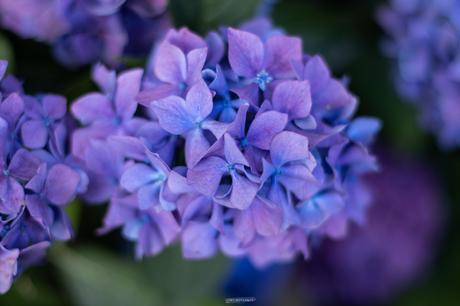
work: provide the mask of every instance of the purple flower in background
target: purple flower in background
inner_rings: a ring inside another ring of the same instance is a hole
[[[84,126],[73,134],[73,144],[82,148],[74,151],[83,162],[89,177],[88,192],[83,196],[91,203],[110,202],[101,233],[122,227],[122,236],[135,243],[137,257],[156,254],[169,244],[180,241],[184,258],[208,258],[220,251],[229,256],[247,256],[258,266],[294,259],[300,253],[307,259],[310,255],[309,241],[311,237],[322,236],[337,238],[345,236],[350,222],[363,222],[368,201],[367,188],[359,182],[362,174],[376,170],[376,162],[368,150],[374,135],[381,125],[373,118],[352,118],[357,106],[356,100],[343,83],[333,78],[321,57],[302,55],[300,39],[286,36],[262,20],[244,24],[246,29],[223,29],[220,34],[212,32],[204,39],[187,29],[171,30],[150,56],[136,105],[132,98],[139,89],[141,73],[123,72],[116,83],[114,73],[98,67],[94,77],[104,92],[88,94],[78,99],[72,108],[73,113]],[[120,109],[116,98],[121,88],[125,99]]]
[[[381,8],[378,12],[378,20],[388,34],[388,38],[383,45],[383,52],[396,61],[394,67],[396,78],[395,85],[401,95],[409,99],[419,110],[421,123],[428,130],[436,135],[441,145],[448,148],[458,146],[460,142],[460,123],[458,119],[460,108],[458,101],[460,96],[460,59],[459,54],[460,46],[460,3],[456,1],[424,1],[392,0],[388,6]]]
[[[335,304],[341,301],[349,305],[372,305],[388,301],[405,288],[422,273],[426,271],[428,265],[432,260],[440,237],[443,212],[441,208],[443,199],[440,193],[440,184],[436,176],[426,164],[384,149],[380,151],[381,173],[365,177],[364,181],[374,195],[367,217],[367,222],[362,226],[353,228],[346,239],[339,241],[326,241],[313,257],[313,261],[302,265],[302,276],[314,298],[324,304]]]
[[[1,80],[0,103],[0,165],[1,169],[0,182],[0,256],[1,260],[0,269],[0,293],[6,292],[14,279],[28,267],[37,263],[42,259],[49,245],[55,240],[69,240],[72,236],[73,230],[64,208],[80,192],[85,192],[87,177],[80,164],[69,155],[65,143],[67,132],[66,101],[63,97],[55,95],[29,96],[25,95],[22,89],[11,85],[19,83],[11,77]],[[3,77],[7,63],[0,60],[0,77]]]
[[[53,45],[55,56],[65,65],[73,67],[102,61],[110,65],[117,65],[124,54],[141,55],[146,55],[154,43],[163,36],[170,27],[169,18],[166,14],[167,0],[112,0],[108,1],[96,0],[20,0],[16,1],[0,0],[0,15],[2,22],[2,26],[25,38],[32,38]],[[137,35],[140,31],[144,35]]]

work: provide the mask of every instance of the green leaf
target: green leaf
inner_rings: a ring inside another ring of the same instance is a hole
[[[179,247],[171,247],[162,252],[160,255],[144,260],[143,269],[150,283],[160,290],[165,296],[166,300],[170,301],[172,305],[190,305],[194,301],[203,301],[195,305],[201,305],[214,294],[219,287],[226,274],[229,267],[229,260],[220,255],[206,260],[189,260],[183,259]]]
[[[211,30],[215,30],[220,26],[226,25],[229,26],[235,26],[248,19],[252,18],[255,14],[261,0],[196,0],[192,1],[188,0],[171,0],[170,6],[173,17],[177,26],[186,26],[199,33],[204,34]]]
[[[118,258],[106,252],[96,248],[83,248],[78,251],[76,251],[64,247],[53,249],[51,260],[57,267],[61,276],[64,284],[77,305],[86,306],[99,306],[103,305],[118,306],[140,306],[165,305],[160,300],[153,286],[142,278],[138,267],[135,262],[125,259]]]

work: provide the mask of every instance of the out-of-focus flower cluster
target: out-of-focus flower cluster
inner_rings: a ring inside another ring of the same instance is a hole
[[[441,235],[444,213],[442,205],[441,187],[436,174],[425,164],[385,149],[378,152],[382,170],[378,175],[370,175],[365,181],[374,195],[365,226],[352,228],[348,237],[341,241],[331,241],[323,244],[318,253],[313,255],[313,260],[299,268],[299,277],[308,281],[306,288],[312,296],[325,305],[335,305],[341,303],[348,305],[377,305],[389,301],[425,272],[434,258]]]
[[[437,136],[441,144],[446,147],[458,146],[460,142],[460,101],[460,2],[456,0],[391,0],[389,6],[381,9],[378,15],[379,21],[390,37],[384,44],[384,51],[397,61],[397,78],[395,83],[401,94],[407,97],[414,102],[420,110],[423,125]]]
[[[101,60],[110,65],[115,65],[123,54],[144,55],[149,52],[153,42],[161,38],[170,26],[169,18],[165,14],[167,0],[14,0],[0,0],[0,17],[3,27],[8,28],[24,38],[31,38],[52,44],[56,56],[61,62],[70,67],[93,63]]]
[[[299,253],[309,257],[309,240],[312,235],[339,237],[345,235],[348,221],[361,222],[368,199],[367,190],[360,183],[361,174],[376,169],[375,160],[368,152],[368,146],[379,127],[379,122],[371,118],[352,118],[358,101],[348,92],[344,83],[334,78],[321,57],[303,54],[300,39],[283,35],[263,19],[243,25],[241,29],[225,28],[221,34],[213,32],[203,38],[185,29],[171,30],[153,52],[145,73],[139,69],[128,70],[118,75],[100,65],[93,70],[93,78],[102,90],[81,96],[72,106],[72,112],[82,125],[72,136],[72,153],[84,163],[89,177],[88,191],[84,196],[88,202],[97,203],[109,201],[109,209],[101,229],[102,233],[121,227],[124,237],[135,242],[137,257],[156,254],[173,241],[181,240],[184,258],[203,258],[212,256],[219,250],[229,256],[247,255],[258,265],[289,260]]]
[[[26,268],[41,259],[50,243],[57,240],[69,240],[72,235],[72,227],[64,209],[77,193],[85,191],[88,179],[75,160],[70,157],[67,152],[68,119],[66,115],[66,99],[60,96],[49,94],[30,96],[25,94],[20,83],[11,76],[3,78],[7,67],[7,61],[0,61],[0,226],[0,293],[6,292],[11,285],[13,279]]]

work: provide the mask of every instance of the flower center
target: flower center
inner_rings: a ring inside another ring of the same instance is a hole
[[[247,138],[248,137],[244,137],[240,139],[240,144],[242,148],[246,148],[249,144],[249,142]]]
[[[266,70],[261,70],[256,76],[255,81],[258,85],[261,90],[264,91],[266,90],[268,84],[274,80]]]

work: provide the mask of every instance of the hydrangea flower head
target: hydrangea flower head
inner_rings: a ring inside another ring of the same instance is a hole
[[[459,78],[460,74],[459,66],[460,18],[459,12],[460,6],[459,1],[424,1],[392,0],[388,6],[381,9],[378,13],[378,19],[390,38],[384,43],[384,52],[396,61],[396,86],[400,93],[414,103],[419,110],[421,121],[425,128],[436,135],[441,145],[445,147],[454,147],[460,145],[460,124],[458,119],[460,114],[460,106],[458,102],[460,94]]]
[[[55,95],[26,96],[18,87],[18,82],[11,77],[8,83],[1,79],[6,69],[7,62],[0,61],[0,150],[0,259],[0,293],[6,292],[16,277],[29,266],[41,260],[47,248],[55,240],[69,240],[72,236],[72,226],[63,208],[80,192],[87,188],[87,177],[78,162],[69,155],[66,149],[67,125],[65,98]]]
[[[40,0],[20,0],[16,1],[0,0],[0,16],[4,27],[25,38],[29,38],[48,43],[53,45],[56,57],[64,64],[71,67],[92,63],[101,60],[111,65],[117,64],[123,54],[147,54],[153,43],[162,36],[170,26],[169,18],[164,14],[167,4],[167,0]],[[137,35],[138,31],[142,31],[143,35]]]
[[[186,29],[171,30],[154,51],[145,71],[140,91],[136,98],[140,105],[128,120],[136,122],[134,129],[118,128],[100,138],[95,134],[87,134],[87,145],[80,155],[87,166],[94,202],[109,201],[109,208],[101,233],[121,226],[124,237],[135,242],[138,256],[155,254],[168,244],[180,240],[185,258],[204,258],[212,256],[219,250],[230,256],[248,256],[258,265],[289,260],[300,253],[309,257],[308,242],[313,235],[339,237],[345,235],[348,221],[362,222],[367,201],[366,190],[360,183],[360,174],[375,170],[375,159],[367,152],[372,138],[380,124],[373,118],[352,118],[358,103],[342,83],[332,77],[321,57],[302,54],[300,39],[282,34],[258,22],[243,25],[254,32],[231,28],[210,34],[204,39]],[[73,110],[86,129],[90,128],[80,114],[93,114],[89,108],[81,112],[77,110],[81,105],[94,106],[98,100],[93,97],[82,103],[86,96],[76,101]],[[91,184],[92,172],[97,174],[97,183]],[[128,80],[118,76],[119,86]]]

